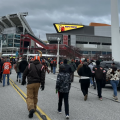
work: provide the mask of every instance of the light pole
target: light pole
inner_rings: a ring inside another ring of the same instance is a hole
[[[29,49],[29,45],[27,48],[27,61],[28,61]]]
[[[57,70],[59,70],[59,46],[60,38],[58,37],[57,39],[58,43],[57,56]]]

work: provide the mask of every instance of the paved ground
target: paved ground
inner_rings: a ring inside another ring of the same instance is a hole
[[[89,88],[89,96],[87,101],[84,101],[83,95],[80,89],[79,78],[77,77],[75,77],[71,88],[69,97],[70,115],[70,120],[120,120],[120,103],[115,102],[112,100],[112,96],[113,92],[111,86],[109,85],[105,88],[103,90],[103,101],[99,101],[97,97],[97,91],[92,88],[93,87]],[[2,84],[0,84],[0,108],[1,106],[0,112],[0,116],[1,120],[8,120],[8,118],[11,120],[27,120],[28,111],[27,110],[26,104],[20,96],[14,89],[11,85],[9,86],[2,87]],[[52,120],[65,120],[64,105],[63,103],[62,115],[57,113],[58,96],[55,92],[55,87],[57,74],[55,75],[54,76],[51,72],[49,75],[47,73],[46,78],[45,89],[46,90],[42,91],[40,89],[38,99],[38,105],[51,119]],[[21,89],[26,93],[26,86],[23,86],[16,82],[16,75],[14,71],[13,71],[11,76],[10,77],[18,86]],[[118,97],[120,101],[120,90],[118,90]],[[33,120],[37,120],[38,119],[36,115],[35,114]]]

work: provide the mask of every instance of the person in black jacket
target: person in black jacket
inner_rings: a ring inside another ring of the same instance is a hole
[[[27,101],[27,106],[29,113],[28,117],[31,118],[32,118],[35,111],[36,111],[38,99],[38,91],[40,87],[41,84],[41,90],[44,90],[45,78],[45,74],[44,67],[41,63],[40,65],[40,61],[37,59],[36,59],[32,62],[34,63],[29,64],[26,68],[23,74],[23,78],[22,85],[26,84],[26,75],[27,77],[27,96],[26,103]]]
[[[23,73],[27,66],[28,66],[28,62],[27,62],[25,57],[23,57],[22,60],[19,65],[19,69],[21,74],[21,81],[22,83],[22,79]]]
[[[81,84],[81,92],[82,90],[84,97],[85,102],[86,101],[88,96],[88,89],[90,85],[90,78],[92,74],[92,73],[89,67],[88,68],[88,64],[85,60],[83,63],[83,65],[78,71],[78,75],[80,76],[80,80],[79,81]]]
[[[58,112],[61,113],[62,107],[62,101],[64,98],[65,109],[66,119],[69,119],[69,101],[68,103],[69,99],[68,101],[70,86],[71,82],[70,75],[66,70],[64,65],[62,65],[64,64],[60,65],[59,70],[59,74],[57,76],[56,87],[56,91],[60,92],[59,93],[59,99],[58,108]]]
[[[106,71],[104,70],[105,69],[100,66],[100,62],[98,59],[96,62],[96,65],[93,69],[93,71],[97,85],[97,90],[99,99],[102,101],[102,87],[105,86],[106,75]]]

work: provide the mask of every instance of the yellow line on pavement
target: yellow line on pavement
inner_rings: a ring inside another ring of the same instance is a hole
[[[25,98],[19,93],[13,85],[11,81],[10,82],[11,85],[21,97],[25,102],[26,102]],[[39,120],[43,120],[36,111],[35,113],[36,115],[39,119]]]
[[[41,109],[41,108],[37,106],[37,109],[41,114],[46,116],[47,120],[51,120]],[[27,98],[27,95],[16,85],[12,79],[10,79],[14,84],[21,93]],[[19,94],[24,100],[26,102],[25,98],[15,89],[13,85],[12,84],[13,87]],[[40,117],[38,113],[36,114],[38,118],[39,117]],[[40,120],[42,120],[41,118]],[[11,85],[11,82],[10,83]],[[36,113],[36,112],[35,111],[35,113]]]

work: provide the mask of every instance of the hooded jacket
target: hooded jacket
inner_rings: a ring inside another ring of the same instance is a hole
[[[59,92],[65,93],[68,93],[70,89],[71,83],[70,74],[65,71],[62,71],[57,75],[56,88]]]
[[[19,67],[19,69],[22,74],[28,65],[28,62],[24,59],[20,62]]]
[[[28,84],[37,83],[41,83],[43,86],[45,82],[45,73],[44,66],[41,65],[39,61],[40,60],[36,60],[34,61],[32,62],[34,63],[29,64],[26,68],[23,74],[23,83],[25,80],[27,75]]]

